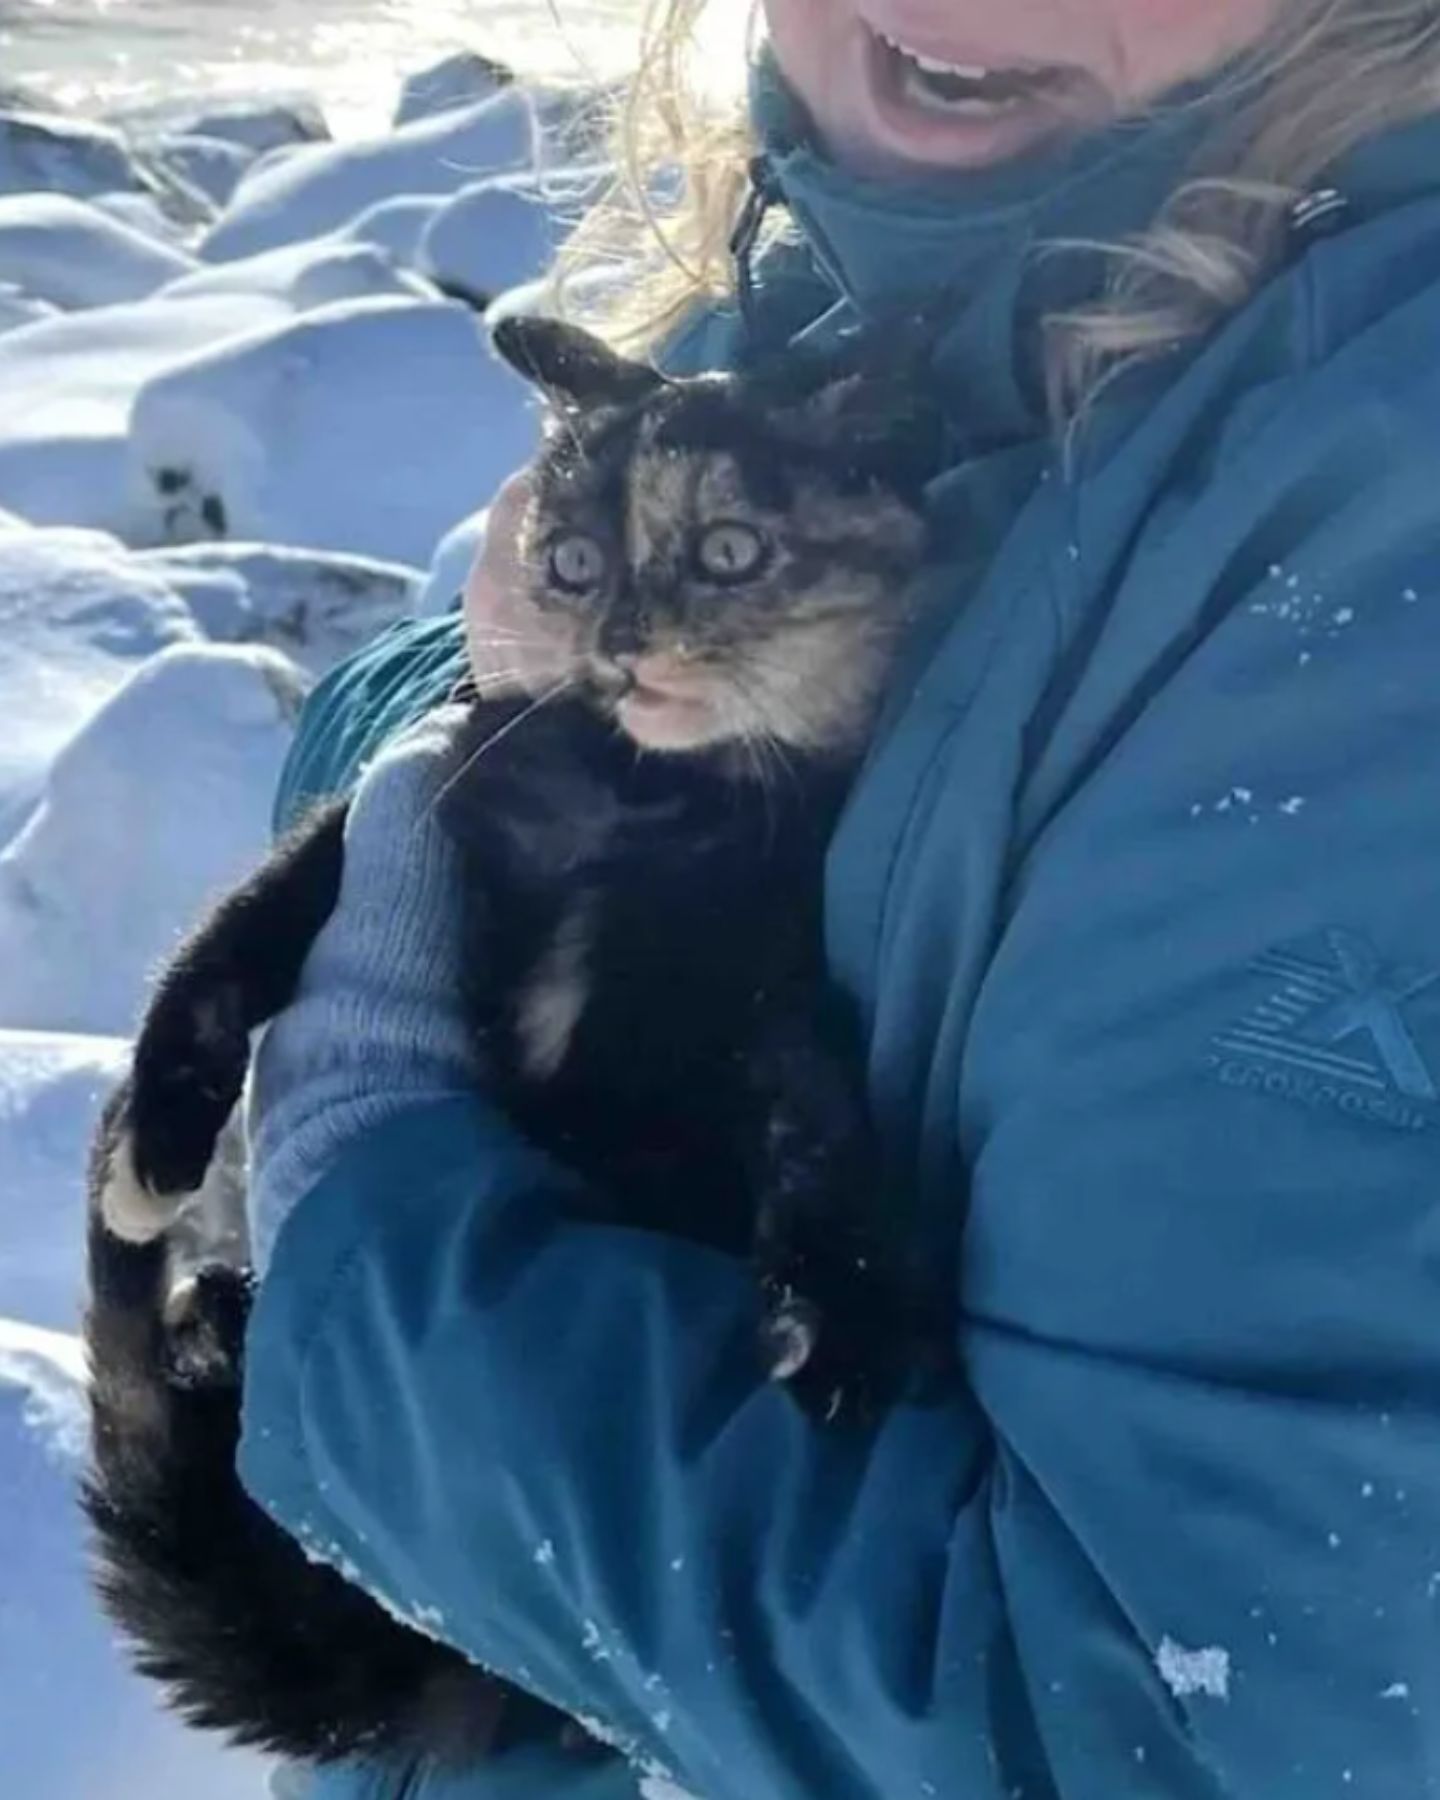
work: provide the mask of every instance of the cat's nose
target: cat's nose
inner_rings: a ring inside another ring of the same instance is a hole
[[[625,662],[644,649],[647,637],[645,622],[637,611],[629,607],[615,607],[600,621],[594,647],[601,658],[614,662]]]

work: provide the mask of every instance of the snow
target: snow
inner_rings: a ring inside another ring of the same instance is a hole
[[[118,191],[98,193],[89,199],[92,205],[158,242],[184,246],[188,240],[187,226],[162,208],[156,198],[148,192]]]
[[[26,294],[16,283],[0,282],[0,335],[18,327],[56,316],[59,309],[50,303]]]
[[[141,187],[145,185],[120,133],[107,127],[47,113],[8,112],[0,115],[0,193],[51,191],[84,197],[109,191]]]
[[[602,172],[581,167],[550,175],[538,187],[530,177],[498,177],[468,186],[437,210],[423,232],[417,250],[416,265],[446,291],[475,299],[482,306],[502,291],[539,278],[551,264],[564,239],[566,221],[578,216],[595,196],[603,180]]]
[[[0,856],[0,1018],[15,1026],[108,1034],[132,1030],[149,975],[211,899],[240,879],[259,861],[268,840],[271,803],[304,688],[289,660],[263,646],[177,645],[147,660],[54,759],[39,804]],[[196,825],[196,792],[204,794],[205,827]]]
[[[88,1800],[102,1792],[108,1800],[256,1800],[265,1766],[256,1758],[223,1752],[162,1715],[145,1685],[126,1671],[88,1589],[74,1494],[76,1444],[82,1432],[82,1371],[78,1344],[71,1338],[0,1318],[0,1510],[14,1554],[7,1555],[0,1621],[0,1666],[5,1672],[5,1704],[0,1709],[0,1760],[8,1792],[35,1800]]]
[[[483,545],[489,510],[488,506],[461,520],[441,541],[437,547],[424,583],[415,601],[413,610],[421,617],[436,616],[450,610],[464,586],[467,576]]]
[[[164,534],[162,510],[153,494],[131,489],[128,447],[132,407],[139,389],[151,378],[213,343],[234,339],[291,313],[288,303],[268,294],[206,295],[160,304],[159,299],[61,316],[10,332],[0,339],[0,391],[6,402],[0,417],[0,503],[39,523],[82,524],[113,531],[128,539],[160,541]]]
[[[1218,1647],[1189,1650],[1167,1636],[1163,1639],[1156,1656],[1156,1667],[1172,1694],[1179,1699],[1202,1696],[1224,1701],[1229,1699],[1231,1664],[1228,1650]]]
[[[575,101],[487,91],[473,61],[428,70],[404,95],[405,124],[381,137],[334,145],[315,109],[266,99],[219,107],[183,97],[103,127],[43,109],[0,111],[0,895],[0,1512],[7,1524],[0,1616],[0,1770],[29,1800],[230,1800],[262,1792],[266,1765],[179,1727],[124,1665],[86,1584],[74,1484],[84,1419],[79,1327],[86,1149],[155,968],[214,895],[251,868],[268,843],[272,797],[305,691],[317,676],[399,616],[451,606],[478,548],[494,487],[533,451],[539,416],[527,387],[490,355],[478,313],[439,287],[525,306],[553,305],[544,269],[596,171],[566,171],[559,135]],[[438,1631],[439,1615],[420,1609],[409,1622]],[[520,174],[538,159],[544,183]]]
[[[299,664],[319,673],[337,658],[359,648],[387,623],[416,610],[423,577],[407,565],[339,552],[318,552],[273,545],[226,542],[138,552],[131,566],[154,572],[182,596],[207,636],[221,642],[259,642],[283,650]]]
[[[468,106],[421,118],[382,137],[303,148],[275,164],[253,170],[241,183],[226,214],[202,242],[202,254],[209,260],[226,261],[335,230],[373,203],[401,194],[451,194],[479,175],[530,166],[538,156],[538,114],[526,91],[516,88]]]
[[[321,109],[306,97],[297,97],[291,100],[175,101],[128,109],[118,122],[142,141],[167,134],[199,137],[226,142],[256,157],[273,149],[326,139],[331,135]]]
[[[420,243],[432,219],[445,203],[447,196],[425,194],[404,196],[379,201],[365,208],[345,225],[334,237],[371,245],[386,251],[400,263],[413,263],[417,257]]]
[[[159,577],[128,560],[121,545],[102,534],[73,530],[7,532],[0,536],[0,698],[0,842],[12,832],[37,795],[57,753],[142,662],[168,646],[199,639],[195,621],[173,590]],[[0,1006],[0,1024],[13,1023]]]
[[[193,270],[196,261],[180,250],[156,242],[96,207],[66,195],[28,194],[0,197],[0,280],[15,284],[23,293],[69,310],[140,299]]]
[[[252,153],[239,144],[199,133],[166,133],[152,140],[147,146],[149,157],[177,176],[218,208],[227,202],[254,159]]]
[[[428,285],[397,264],[398,259],[376,247],[329,238],[288,245],[232,263],[202,266],[182,275],[165,289],[164,298],[172,300],[219,294],[265,294],[288,303],[295,311],[305,311],[348,299],[384,294],[432,295]]]
[[[478,102],[492,96],[509,84],[509,70],[474,52],[459,52],[409,76],[403,82],[393,121],[397,128],[420,118]]]
[[[169,540],[225,535],[321,548],[342,548],[425,567],[439,538],[533,450],[536,425],[523,400],[524,386],[489,355],[474,314],[459,304],[379,297],[312,312],[275,330],[226,341],[149,381],[138,395],[130,420],[130,445],[138,470],[152,484],[151,507],[169,506]],[[344,445],[372,446],[370,455],[339,454]]]
[[[4,1334],[22,1329],[13,1319],[56,1331],[75,1331],[79,1320],[84,1207],[84,1154],[102,1102],[122,1072],[126,1046],[119,1038],[0,1030],[0,1383],[5,1379]]]

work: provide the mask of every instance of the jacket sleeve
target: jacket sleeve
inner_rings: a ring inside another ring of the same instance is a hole
[[[536,1749],[509,1751],[505,1756],[474,1768],[448,1770],[432,1767],[419,1771],[398,1771],[391,1765],[364,1763],[335,1764],[302,1775],[297,1769],[275,1792],[295,1800],[637,1800],[636,1777],[619,1759],[603,1762],[574,1754]]]
[[[921,1789],[985,1767],[984,1743],[967,1721],[985,1716],[986,1661],[1001,1635],[989,1565],[986,1437],[968,1400],[895,1413],[875,1437],[819,1430],[757,1373],[753,1285],[746,1267],[681,1241],[566,1222],[564,1177],[475,1100],[417,1107],[357,1139],[286,1223],[251,1324],[241,1473],[256,1497],[315,1553],[344,1567],[405,1616],[602,1730],[642,1768],[700,1795],[838,1796]]]

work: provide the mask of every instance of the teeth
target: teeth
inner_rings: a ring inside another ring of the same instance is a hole
[[[972,81],[982,81],[991,75],[992,71],[988,66],[957,63],[926,56],[906,46],[885,32],[877,30],[877,34],[888,45],[917,66],[924,73],[950,76]]]

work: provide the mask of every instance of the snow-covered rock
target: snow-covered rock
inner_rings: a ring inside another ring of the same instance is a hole
[[[264,647],[189,644],[172,647],[147,660],[55,758],[40,803],[0,856],[0,1016],[11,1026],[115,1035],[133,1029],[147,977],[211,900],[255,866],[268,843],[270,804],[303,694],[303,678],[289,659]]]
[[[82,309],[139,300],[196,267],[195,260],[177,249],[156,242],[88,203],[64,194],[36,193],[0,197],[0,281],[15,284],[22,292],[63,309]]]
[[[423,585],[414,600],[413,611],[420,617],[437,616],[451,610],[483,545],[490,511],[487,506],[463,519],[446,534],[437,547]]]
[[[417,266],[443,290],[483,307],[506,289],[543,277],[574,221],[597,192],[603,173],[581,169],[548,175],[538,186],[532,177],[499,176],[467,187],[438,210],[422,235],[416,254]]]
[[[329,139],[329,126],[319,106],[308,97],[294,96],[287,99],[186,100],[164,101],[125,110],[118,120],[126,132],[143,140],[162,134],[194,135],[229,142],[256,156],[280,147]]]
[[[29,521],[24,519],[17,513],[6,510],[0,508],[0,535],[29,531],[33,529]]]
[[[264,1790],[266,1764],[257,1756],[224,1750],[160,1712],[151,1687],[129,1672],[89,1588],[85,1562],[85,1539],[74,1486],[85,1432],[84,1376],[79,1344],[71,1337],[0,1318],[0,1518],[3,1522],[4,1603],[0,1607],[0,1669],[4,1669],[4,1704],[0,1708],[0,1763],[9,1793],[69,1800],[98,1795],[149,1800],[255,1800]]]
[[[151,192],[123,191],[98,193],[89,197],[89,203],[145,236],[164,244],[185,248],[193,234],[187,225],[164,210]]]
[[[514,87],[480,103],[422,119],[382,137],[303,148],[281,161],[252,169],[242,181],[228,210],[202,241],[201,253],[207,260],[226,261],[334,231],[378,201],[406,194],[453,193],[479,176],[531,166],[540,154],[538,114],[527,92]]]
[[[210,543],[137,553],[135,564],[157,574],[183,598],[207,636],[218,642],[262,642],[282,650],[316,674],[363,644],[385,626],[415,610],[422,577],[414,568],[362,557],[245,543]]]
[[[38,523],[92,525],[134,541],[164,540],[163,502],[152,487],[131,488],[128,445],[132,402],[145,381],[208,346],[284,320],[293,311],[287,302],[266,294],[201,296],[173,302],[159,299],[58,317],[21,327],[0,337],[0,502]]]
[[[222,293],[266,294],[285,300],[297,313],[365,296],[401,294],[434,298],[435,288],[395,262],[385,250],[336,238],[323,238],[284,246],[236,261],[202,266],[171,284],[165,291],[166,300]]]
[[[0,334],[58,316],[60,309],[48,301],[36,298],[12,282],[0,282]]]
[[[429,224],[448,199],[446,195],[416,194],[380,201],[366,208],[334,235],[331,241],[347,240],[371,245],[385,251],[400,263],[413,264],[418,256],[419,245]]]
[[[55,191],[83,197],[102,192],[138,188],[144,184],[121,135],[112,129],[50,113],[0,112],[0,193]]]
[[[151,160],[160,164],[203,195],[218,209],[228,203],[242,177],[254,160],[253,153],[242,146],[223,139],[194,133],[161,134],[147,143],[147,153]]]
[[[406,78],[403,83],[393,120],[397,128],[416,120],[488,98],[512,84],[515,75],[509,67],[477,52],[461,50]]]
[[[33,1033],[0,1029],[0,1334],[6,1316],[57,1331],[74,1331],[79,1324],[84,1283],[83,1258],[87,1150],[103,1103],[123,1072],[127,1045],[119,1038]],[[0,1336],[0,1371],[4,1363],[3,1340]]]
[[[524,384],[489,355],[473,313],[449,303],[376,298],[312,312],[273,331],[215,347],[149,382],[136,397],[130,439],[137,469],[166,491],[172,541],[221,536],[354,552],[425,568],[438,538],[492,492],[498,481],[533,451],[537,427]]]
[[[199,632],[188,609],[158,573],[137,566],[116,541],[99,533],[74,530],[23,530],[0,533],[0,763],[0,844],[10,836],[39,794],[50,764],[67,741],[132,674],[138,664],[168,646],[198,640]],[[0,1004],[0,1021],[15,1023]]]

